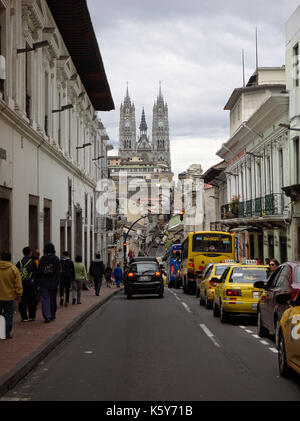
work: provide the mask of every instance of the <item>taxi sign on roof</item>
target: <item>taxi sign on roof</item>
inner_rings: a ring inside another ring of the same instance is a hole
[[[236,263],[236,261],[234,260],[227,259],[229,260],[224,260],[224,263]]]
[[[244,265],[257,265],[259,264],[257,260],[255,259],[244,259],[242,263]]]

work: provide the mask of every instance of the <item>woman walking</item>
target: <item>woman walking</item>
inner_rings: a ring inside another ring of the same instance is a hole
[[[76,300],[77,300],[77,304],[81,304],[81,296],[82,286],[84,281],[86,282],[88,278],[87,279],[87,274],[85,266],[82,262],[82,258],[81,256],[77,256],[74,263],[75,275],[75,279],[72,283],[72,304],[76,304]]]

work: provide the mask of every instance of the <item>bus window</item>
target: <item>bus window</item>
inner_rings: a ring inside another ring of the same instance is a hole
[[[195,252],[209,252],[216,253],[214,252],[221,253],[232,253],[232,238],[230,235],[220,234],[215,234],[204,233],[202,234],[196,234],[193,236],[192,251]]]

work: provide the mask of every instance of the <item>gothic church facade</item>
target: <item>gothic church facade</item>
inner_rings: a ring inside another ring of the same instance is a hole
[[[120,109],[119,144],[119,156],[124,160],[130,160],[136,157],[145,162],[155,163],[164,165],[167,171],[171,171],[170,145],[169,130],[168,106],[163,97],[160,87],[158,96],[153,108],[152,131],[152,142],[148,134],[148,128],[144,109],[143,107],[139,131],[137,134],[135,111],[135,106],[130,97],[127,86],[126,95]]]

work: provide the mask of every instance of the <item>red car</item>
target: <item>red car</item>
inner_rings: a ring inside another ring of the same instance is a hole
[[[278,344],[278,333],[280,320],[283,312],[289,307],[289,303],[279,304],[276,300],[276,296],[280,294],[291,294],[292,298],[296,296],[300,289],[300,262],[286,262],[278,267],[272,275],[268,279],[266,282],[262,281],[258,281],[254,283],[254,287],[258,288],[262,288],[265,290],[258,304],[258,335],[262,337],[269,335],[275,335],[275,340]]]

